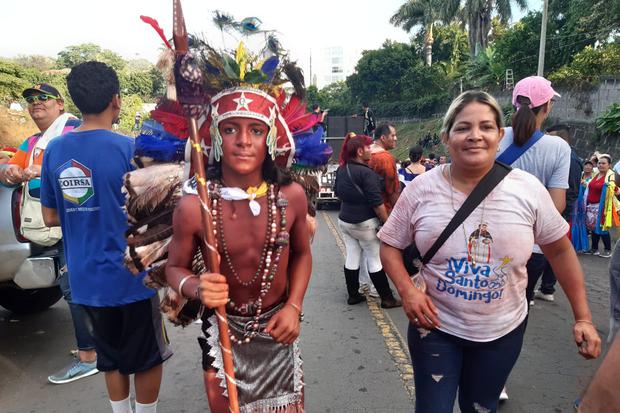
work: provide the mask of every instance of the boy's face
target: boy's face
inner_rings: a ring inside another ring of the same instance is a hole
[[[222,139],[222,166],[231,171],[240,175],[246,175],[260,170],[267,154],[266,140],[269,129],[265,123],[256,119],[237,117],[233,117],[220,122],[218,126]]]

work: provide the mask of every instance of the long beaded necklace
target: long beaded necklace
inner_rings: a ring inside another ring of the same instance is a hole
[[[470,249],[469,246],[469,238],[466,233],[465,224],[465,220],[461,225],[466,247],[469,255],[471,256],[471,261],[473,266],[477,265],[476,264],[476,253],[480,247],[481,237],[475,238],[475,245],[472,245],[471,250],[472,254],[469,254]],[[451,164],[447,167],[448,169],[448,173],[450,184],[450,197],[452,209],[457,213],[457,209],[454,204],[454,196],[453,181],[451,171]],[[486,204],[486,197],[482,203],[482,211],[481,215],[480,224],[478,229],[480,232],[484,221],[485,208]]]
[[[213,227],[217,229],[215,234],[220,233],[221,250],[234,277],[244,286],[251,286],[262,272],[258,297],[246,303],[238,305],[231,300],[228,304],[228,308],[244,315],[252,315],[252,319],[245,324],[242,338],[237,337],[229,331],[229,335],[232,341],[238,344],[248,343],[260,333],[259,319],[262,312],[263,299],[267,294],[277,273],[282,251],[289,243],[289,234],[286,230],[286,209],[289,201],[278,194],[276,201],[275,187],[272,183],[269,187],[268,208],[268,222],[265,239],[258,268],[253,277],[248,281],[242,281],[232,263],[224,235],[222,204],[219,194],[220,184],[212,184],[210,189],[212,190],[212,209],[214,223]],[[275,221],[278,208],[280,212],[280,226],[279,231]]]

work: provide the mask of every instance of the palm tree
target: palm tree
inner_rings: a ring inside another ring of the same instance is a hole
[[[431,66],[432,62],[433,26],[436,22],[441,22],[448,23],[456,14],[460,4],[460,0],[407,0],[390,19],[390,23],[398,27],[402,27],[406,32],[410,32],[414,27],[418,27],[418,31],[424,31],[424,48],[425,62],[427,66]]]
[[[512,16],[512,0],[465,0],[463,8],[461,12],[462,16],[462,22],[467,24],[470,50],[472,56],[477,56],[481,50],[484,50],[488,45],[488,39],[491,26],[492,15],[495,12],[502,23],[507,24]],[[527,9],[527,0],[513,0],[521,10]]]

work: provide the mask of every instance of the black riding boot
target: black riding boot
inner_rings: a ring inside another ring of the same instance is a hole
[[[394,297],[389,284],[387,277],[383,269],[382,268],[379,272],[369,273],[372,282],[375,287],[381,298],[381,308],[391,308],[398,307],[402,305],[401,301]]]
[[[355,270],[350,270],[345,267],[344,269],[346,285],[347,287],[348,295],[347,304],[352,305],[365,301],[365,296],[359,293],[359,268]]]

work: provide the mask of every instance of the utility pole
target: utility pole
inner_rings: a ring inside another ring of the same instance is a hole
[[[539,76],[543,76],[544,70],[545,55],[546,39],[546,35],[548,15],[548,0],[544,0],[543,9],[542,19],[540,40],[539,51],[539,56],[537,74]]]
[[[313,83],[312,62],[312,50],[310,49],[309,63],[310,81],[310,85],[314,84]]]

